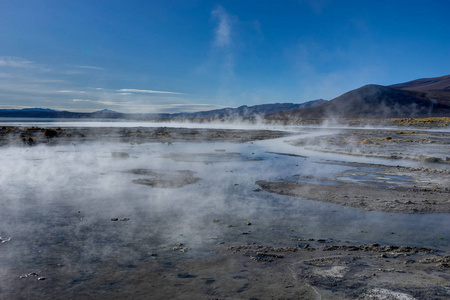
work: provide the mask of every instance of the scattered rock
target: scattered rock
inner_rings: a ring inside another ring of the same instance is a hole
[[[178,274],[177,277],[180,278],[187,279],[199,277],[197,275],[193,275],[188,273],[180,273],[182,274]]]
[[[130,158],[130,155],[128,153],[124,152],[111,152],[112,157],[115,158]]]
[[[41,276],[40,277],[38,273],[32,272],[24,275],[20,275],[19,278],[26,278],[33,277],[38,279],[36,280],[46,280],[46,277]]]
[[[366,244],[358,246],[344,245],[328,245],[323,247],[323,251],[334,251],[338,250],[355,251],[364,251],[383,252],[387,252],[399,254],[414,254],[420,252],[429,253],[433,253],[437,251],[433,249],[427,248],[416,247],[404,246],[384,245],[380,246],[381,245],[374,243],[376,244]]]
[[[0,242],[3,243],[10,241],[12,239],[10,237],[6,238],[7,237],[0,237]]]
[[[131,219],[129,218],[119,218],[121,219],[117,218],[111,218],[111,221],[128,221]]]
[[[189,248],[185,247],[184,246],[181,242],[180,244],[176,245],[175,246],[171,248],[171,250],[182,253],[185,253],[189,251]]]

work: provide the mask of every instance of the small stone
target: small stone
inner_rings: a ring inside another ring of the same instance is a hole
[[[131,156],[128,153],[124,152],[112,152],[111,154],[113,158],[128,158]]]

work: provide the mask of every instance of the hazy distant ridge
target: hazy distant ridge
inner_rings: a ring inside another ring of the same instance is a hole
[[[246,118],[258,116],[264,116],[270,114],[295,110],[318,106],[328,101],[322,99],[318,99],[299,104],[289,103],[283,103],[265,104],[252,106],[248,106],[244,105],[237,108],[227,108],[209,111],[200,112],[192,113],[185,113],[175,114],[171,117],[180,118]]]
[[[289,103],[283,103],[267,104],[251,106],[243,106],[236,108],[227,108],[215,110],[190,113],[158,114],[127,114],[105,109],[90,113],[84,113],[63,111],[59,111],[48,109],[37,108],[15,109],[0,109],[0,117],[23,117],[46,118],[95,118],[132,119],[181,119],[214,118],[247,118],[259,116],[263,117],[268,114],[307,108],[317,106],[328,101],[319,99],[299,104]]]

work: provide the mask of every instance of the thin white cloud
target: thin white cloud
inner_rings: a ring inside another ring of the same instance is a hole
[[[0,57],[0,66],[5,67],[24,68],[31,68],[35,65],[31,62],[17,57],[11,57],[4,56]]]
[[[0,93],[13,93],[19,95],[25,95],[28,97],[31,95],[50,95],[61,94],[55,90],[50,86],[37,84],[32,84],[27,82],[21,83],[13,83],[8,82],[4,83],[0,83]]]
[[[29,78],[29,81],[35,83],[46,84],[50,84],[63,83],[67,81],[60,79],[47,79],[33,78]]]
[[[177,104],[159,105],[160,108],[173,109],[180,111],[186,111],[193,112],[210,110],[221,109],[227,107],[227,106],[208,104],[198,104],[193,103],[189,104]]]
[[[99,67],[83,65],[72,65],[71,69],[76,71],[75,77],[66,72],[64,68],[58,67],[49,68],[45,65],[41,65],[29,60],[17,57],[0,56],[0,106],[16,107],[20,106],[29,107],[39,107],[44,104],[53,109],[68,109],[74,111],[84,111],[105,108],[116,109],[126,113],[134,113],[138,112],[149,113],[163,113],[190,112],[215,109],[219,106],[204,104],[191,104],[186,94],[177,91],[125,88],[121,89],[115,88],[107,88],[99,86],[84,86],[77,83],[78,74],[89,76]]]
[[[101,106],[113,106],[122,112],[127,113],[134,113],[138,112],[149,113],[168,113],[191,112],[205,111],[225,108],[225,106],[208,104],[188,103],[157,104],[150,104],[131,102],[119,102],[99,100],[81,99],[72,99],[71,103],[90,103],[97,108]]]
[[[117,91],[124,93],[138,93],[155,94],[176,94],[180,95],[184,93],[166,91],[149,90],[135,89],[120,89]]]
[[[237,49],[234,45],[241,44],[240,40],[235,37],[239,37],[238,32],[242,25],[237,16],[230,14],[221,6],[217,6],[214,10],[211,11],[211,18],[214,23],[213,31],[214,33],[209,54],[206,61],[196,70],[199,74],[208,76],[218,80],[217,81],[220,90],[232,90],[236,88],[232,81],[235,79],[234,73],[235,65],[235,57]]]
[[[73,102],[94,102],[96,101],[85,99],[72,99]]]
[[[218,24],[215,30],[215,37],[214,44],[218,47],[222,47],[230,45],[232,41],[231,34],[232,25],[232,21],[229,15],[223,7],[219,6],[211,12],[211,15],[218,20]]]
[[[18,70],[23,69],[29,70],[32,69],[39,72],[48,72],[51,70],[41,65],[24,59],[19,57],[5,56],[0,56],[0,67],[14,68]]]
[[[62,93],[80,93],[85,94],[86,92],[87,91],[83,91],[67,90],[60,90],[57,92]]]
[[[98,70],[104,70],[104,68],[95,66],[90,66],[82,65],[80,66],[76,66],[79,68],[87,69]]]
[[[121,103],[110,101],[93,100],[85,99],[72,99],[73,102],[85,102],[96,103],[104,105],[119,106],[126,106],[130,103]]]

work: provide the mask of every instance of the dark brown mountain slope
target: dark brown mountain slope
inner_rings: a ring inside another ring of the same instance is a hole
[[[438,77],[432,78],[427,78],[419,79],[403,83],[392,85],[390,87],[406,90],[424,92],[429,93],[430,97],[440,102],[445,104],[450,105],[450,74],[445,76]]]
[[[450,74],[445,76],[438,77],[432,78],[427,78],[419,79],[403,83],[395,84],[389,87],[407,90],[417,91],[424,92],[430,92],[445,93],[450,94]]]
[[[450,76],[445,76],[437,78],[424,79],[402,84],[394,85],[398,87],[406,87],[401,89],[391,86],[369,85],[350,91],[328,102],[317,107],[283,113],[269,115],[267,119],[281,119],[285,120],[294,118],[309,119],[338,118],[376,118],[419,117],[435,117],[450,116],[450,93],[446,93],[450,80]]]

